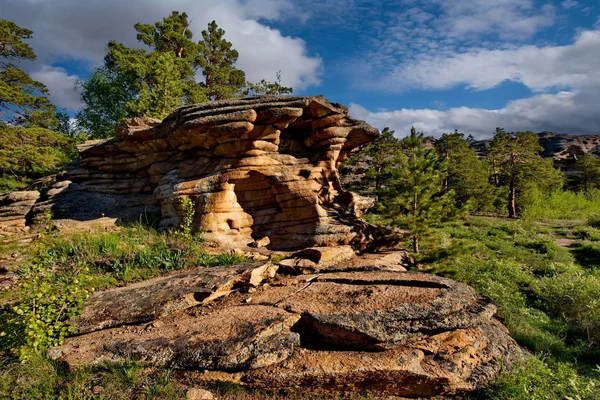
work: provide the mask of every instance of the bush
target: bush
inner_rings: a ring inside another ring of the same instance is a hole
[[[66,336],[73,331],[73,327],[69,324],[69,320],[80,313],[83,303],[93,290],[88,268],[84,266],[78,268],[67,273],[56,273],[52,268],[53,258],[47,258],[26,268],[19,282],[19,302],[12,307],[12,316],[7,319],[5,329],[1,334],[8,337],[13,346],[12,351],[17,353],[20,359],[24,361],[48,347],[60,345]]]
[[[570,330],[583,332],[587,338],[597,341],[600,334],[600,279],[593,275],[584,271],[580,268],[573,266],[563,273],[542,278],[537,282],[538,296],[542,299],[540,306],[547,310],[551,315],[563,317],[568,323]]]
[[[591,217],[600,215],[600,202],[596,200],[600,197],[600,189],[592,189],[588,193],[556,190],[548,194],[543,194],[543,192],[534,188],[528,195],[528,200],[523,209],[522,216],[525,218],[535,220],[568,219],[586,219]]]
[[[595,399],[600,398],[600,381],[597,373],[592,372],[593,376],[589,378],[580,375],[573,365],[568,363],[557,363],[550,366],[539,358],[534,357],[516,366],[512,372],[506,372],[500,375],[496,381],[482,391],[482,397],[497,400],[544,400],[567,399]]]

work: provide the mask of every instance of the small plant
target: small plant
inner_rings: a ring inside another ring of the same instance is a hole
[[[26,269],[19,283],[20,301],[12,307],[13,317],[9,319],[9,329],[2,334],[21,336],[12,342],[21,344],[11,350],[17,353],[21,361],[26,361],[34,354],[39,353],[47,347],[60,345],[68,334],[72,332],[74,328],[67,322],[72,318],[78,315],[84,302],[93,290],[90,284],[91,278],[88,274],[88,268],[84,266],[67,274],[57,274],[49,268],[47,262],[39,262]]]
[[[178,198],[179,217],[179,221],[178,230],[174,233],[178,236],[184,239],[192,239],[192,229],[195,212],[195,207],[193,202],[190,198],[186,197]]]
[[[40,226],[40,230],[38,234],[38,238],[42,238],[48,235],[57,230],[56,224],[52,220],[53,216],[52,209],[48,208],[44,210],[42,215],[37,219],[36,223]]]

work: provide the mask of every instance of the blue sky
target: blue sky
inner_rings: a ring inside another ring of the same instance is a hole
[[[481,138],[489,136],[497,126],[511,130],[554,131],[581,134],[600,134],[600,5],[597,0],[536,1],[532,0],[405,0],[394,1],[310,0],[78,0],[0,0],[2,16],[34,31],[32,45],[39,58],[24,67],[36,78],[46,83],[56,104],[73,112],[82,104],[73,85],[101,64],[107,42],[112,39],[137,47],[133,26],[135,22],[154,23],[175,10],[188,12],[196,38],[213,18],[226,32],[226,36],[240,52],[238,66],[246,72],[249,80],[274,79],[276,71],[281,70],[285,84],[293,86],[300,95],[324,94],[328,99],[350,106],[351,114],[380,128],[390,126],[401,137],[408,133],[411,126],[435,136],[457,129]]]

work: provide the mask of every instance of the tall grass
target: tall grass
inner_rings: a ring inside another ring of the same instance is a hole
[[[525,196],[522,217],[533,220],[570,219],[575,219],[584,220],[594,216],[600,216],[600,189],[592,189],[586,193],[558,190],[545,194],[536,188],[532,188]]]

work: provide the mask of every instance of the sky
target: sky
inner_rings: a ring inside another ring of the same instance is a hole
[[[93,70],[101,66],[108,41],[115,40],[131,47],[143,47],[137,40],[133,24],[158,22],[175,10],[188,13],[196,41],[212,19],[226,31],[225,37],[239,51],[238,68],[245,70],[248,81],[275,80],[276,71],[282,71],[282,84],[293,87],[296,95],[324,95],[328,100],[349,106],[352,117],[365,120],[379,129],[390,126],[398,137],[407,136],[411,126],[430,135],[438,136],[456,129],[480,139],[490,137],[498,126],[510,131],[524,130],[582,134],[600,134],[600,2],[596,0],[537,1],[533,0],[401,0],[396,1],[320,0],[0,0],[0,16],[34,31],[30,43],[37,55],[37,60],[21,65],[33,78],[47,84],[53,103],[73,114],[82,104],[74,83],[86,79]]]

